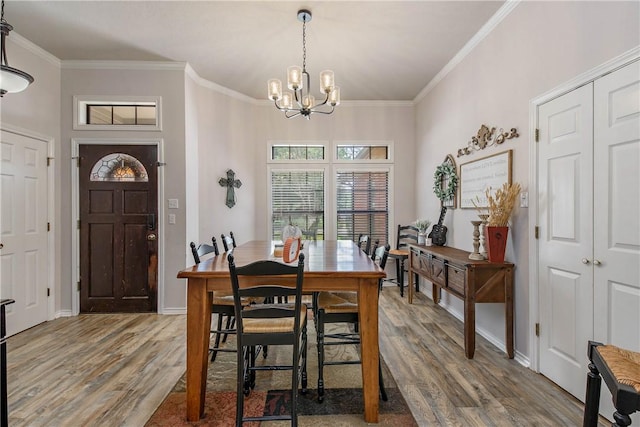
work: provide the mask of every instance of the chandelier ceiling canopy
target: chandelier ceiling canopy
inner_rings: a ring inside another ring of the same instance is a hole
[[[320,73],[320,89],[325,98],[323,102],[317,103],[310,90],[310,78],[306,68],[306,24],[311,21],[312,16],[310,10],[298,10],[297,17],[303,24],[302,38],[303,46],[303,62],[302,69],[298,66],[290,66],[287,70],[287,88],[294,92],[282,91],[282,82],[278,79],[269,79],[268,84],[268,98],[274,101],[275,107],[284,112],[286,118],[292,118],[300,115],[309,119],[312,113],[329,114],[333,113],[334,109],[340,102],[340,88],[335,86],[333,70],[325,70]]]
[[[6,52],[6,38],[13,29],[11,25],[7,23],[4,17],[4,0],[2,0],[1,5],[0,28],[1,40],[0,75],[0,98],[6,93],[12,93],[19,92],[27,88],[34,80],[32,76],[25,72],[9,66],[8,64]]]

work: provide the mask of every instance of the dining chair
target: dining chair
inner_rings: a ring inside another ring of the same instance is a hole
[[[412,225],[402,225],[398,225],[397,233],[396,248],[389,251],[389,258],[394,259],[396,263],[396,277],[395,282],[400,288],[400,294],[402,298],[404,295],[404,273],[407,267],[406,262],[408,260],[410,252],[409,249],[409,244],[417,244],[419,231],[418,228]],[[416,288],[418,285],[418,278],[416,274]],[[391,279],[387,280],[392,282],[395,280]]]
[[[325,360],[325,347],[336,345],[355,345],[361,343],[358,331],[358,298],[356,292],[335,292],[323,291],[318,294],[316,314],[317,319],[316,325],[318,360],[318,402],[324,402],[324,367],[333,365],[360,364],[362,359],[352,360]],[[384,270],[391,245],[377,247],[372,255],[376,263]],[[325,325],[335,323],[344,323],[352,325],[354,332],[339,332],[325,333]],[[379,367],[379,379],[380,391],[382,400],[386,401],[387,397],[382,376],[382,367],[380,362]],[[378,290],[380,292],[382,281],[380,279]]]
[[[256,421],[290,420],[292,426],[297,426],[297,397],[299,384],[303,395],[307,390],[307,306],[302,303],[302,293],[304,265],[304,254],[300,253],[297,266],[290,266],[274,260],[257,261],[241,267],[236,267],[233,253],[227,256],[234,300],[237,329],[237,393],[236,426],[241,426],[243,422]],[[266,370],[291,370],[291,409],[289,415],[282,414],[254,417],[244,417],[244,397],[249,395],[255,384],[256,372]],[[256,347],[267,345],[292,345],[292,357],[290,365],[256,365]],[[248,307],[243,307],[242,298],[250,298],[273,301],[278,297],[295,296],[295,304],[255,303]]]
[[[628,350],[612,345],[604,345],[598,342],[589,341],[588,345],[589,371],[587,378],[587,384],[584,410],[583,427],[596,427],[598,423],[601,384],[602,378],[611,393],[614,406],[616,410],[613,416],[614,422],[613,426],[627,426],[631,424],[630,415],[640,410],[640,353]]]
[[[235,237],[233,233],[234,232],[230,232],[229,236],[225,236],[225,234],[221,234],[221,237],[224,249],[225,252],[229,252],[230,249],[236,248],[236,244]]]
[[[236,334],[234,311],[234,303],[232,294],[228,292],[215,291],[212,306],[212,315],[216,314],[217,320],[217,326],[209,332],[214,335],[214,343],[209,350],[211,353],[211,363],[215,360],[219,351],[226,352],[236,352],[235,348],[225,348],[220,346],[220,342],[225,343],[229,334]],[[213,253],[215,256],[219,256],[219,251],[216,238],[212,236],[212,245],[204,243],[197,246],[194,242],[190,242],[190,246],[195,264],[199,264],[203,256]],[[225,328],[221,327],[226,317]],[[245,305],[251,303],[247,299]]]
[[[358,245],[361,250],[368,255],[370,254],[371,245],[371,241],[369,235],[364,234],[360,234],[358,238]]]

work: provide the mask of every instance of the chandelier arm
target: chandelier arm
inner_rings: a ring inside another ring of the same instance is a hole
[[[331,110],[329,111],[325,111],[313,109],[309,111],[311,111],[311,113],[315,113],[324,114],[328,115],[333,113],[335,107],[331,106]]]
[[[289,112],[293,110],[284,110],[285,112],[285,117],[288,119],[293,118],[302,114],[300,113],[302,112],[298,111],[292,115],[288,115]]]

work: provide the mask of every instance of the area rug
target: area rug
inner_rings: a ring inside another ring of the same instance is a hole
[[[341,365],[324,367],[325,399],[321,404],[317,400],[317,348],[312,320],[308,328],[308,393],[298,396],[298,425],[303,426],[325,427],[352,426],[366,426],[363,416],[363,403],[361,365]],[[146,424],[147,427],[190,426],[214,426],[219,427],[234,426],[236,398],[235,387],[236,364],[235,353],[218,353],[216,361],[209,364],[204,416],[199,422],[186,422],[186,395],[184,374]],[[245,416],[256,416],[290,412],[290,371],[263,371],[257,373],[256,387],[245,400]],[[405,427],[417,425],[388,368],[383,360],[383,375],[388,401],[380,401],[379,426]],[[349,345],[326,347],[326,360],[354,359],[358,357],[358,347]],[[270,346],[266,362],[260,355],[257,363],[290,363],[290,347]],[[244,423],[248,427],[271,427],[288,426],[290,421]],[[235,342],[231,336],[225,346],[235,349]],[[347,327],[343,325],[328,325],[334,330]]]

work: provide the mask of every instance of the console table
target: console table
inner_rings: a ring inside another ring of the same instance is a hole
[[[437,304],[440,300],[440,291],[444,290],[464,301],[464,332],[465,354],[467,358],[472,359],[474,355],[475,345],[475,303],[492,303],[501,302],[505,304],[506,350],[509,358],[514,358],[513,325],[513,277],[514,265],[508,262],[500,263],[491,263],[485,260],[480,261],[468,259],[470,252],[450,247],[432,246],[426,246],[411,244],[409,260],[409,291],[408,300],[411,305],[413,298],[413,275],[417,274],[432,282],[432,289],[433,301]]]

